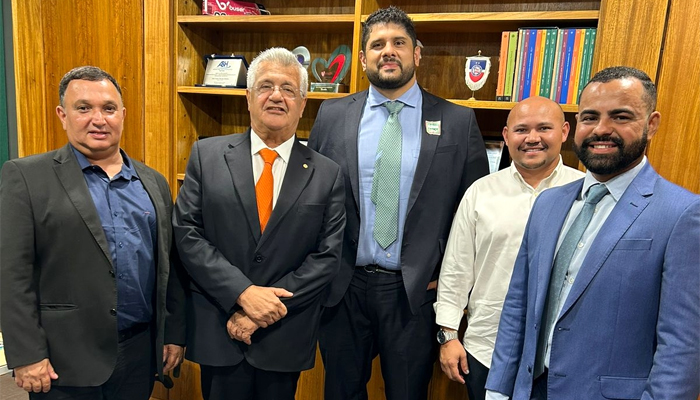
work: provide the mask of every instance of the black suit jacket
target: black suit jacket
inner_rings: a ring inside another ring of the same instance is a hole
[[[255,367],[263,370],[289,372],[313,368],[321,304],[321,293],[339,270],[345,214],[343,204],[344,190],[341,173],[338,165],[295,141],[279,196],[265,231],[261,236],[256,201],[251,153],[250,130],[245,133],[200,140],[193,145],[184,182],[176,202],[173,223],[177,245],[183,264],[191,277],[191,295],[188,307],[187,359],[211,366],[227,366],[239,364],[244,358]],[[241,293],[251,285],[282,287],[294,293],[294,297],[283,300],[288,310],[287,316],[269,327],[259,329],[253,334],[251,346],[229,338],[226,328],[227,319],[238,309],[236,302]]]
[[[488,173],[488,164],[483,141],[472,109],[456,105],[422,90],[423,99],[421,133],[421,147],[409,199],[401,253],[401,266],[404,283],[412,310],[415,314],[422,303],[436,299],[434,291],[425,292],[429,282],[437,277],[454,213],[466,189],[477,179]],[[329,288],[324,306],[332,306],[338,303],[345,293],[354,272],[360,226],[357,140],[359,127],[368,92],[364,91],[341,98],[322,102],[309,138],[309,147],[332,159],[340,165],[345,177],[347,221],[343,250],[343,260],[340,273]],[[425,121],[440,121],[441,131],[439,135],[427,134]]]
[[[26,365],[48,357],[59,377],[55,384],[66,386],[95,386],[104,383],[114,370],[118,345],[116,309],[117,305],[116,282],[108,243],[82,171],[70,146],[66,145],[59,150],[6,162],[3,167],[0,182],[0,255],[2,323],[7,359],[9,368]],[[172,235],[171,224],[172,202],[168,185],[164,177],[154,170],[132,159],[134,167],[155,208],[157,217],[156,290],[154,307],[155,357],[158,372],[162,377],[162,349],[164,343],[184,344],[184,294],[176,273],[171,273],[171,253]]]

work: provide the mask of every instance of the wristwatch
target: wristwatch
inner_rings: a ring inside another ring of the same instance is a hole
[[[453,340],[458,339],[458,332],[456,331],[449,330],[445,330],[441,328],[438,332],[437,335],[437,342],[441,345],[446,343],[449,341]]]

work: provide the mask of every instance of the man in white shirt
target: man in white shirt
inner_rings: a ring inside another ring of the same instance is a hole
[[[661,116],[656,108],[656,87],[643,71],[627,67],[611,67],[598,72],[584,88],[580,99],[574,145],[577,156],[588,170],[584,179],[543,193],[537,200],[530,215],[504,304],[487,384],[487,399],[540,400],[668,399],[679,400],[697,400],[700,390],[700,223],[700,197],[665,180],[654,171],[645,156],[646,145],[658,131]]]
[[[559,105],[551,100],[541,97],[532,97],[518,103],[509,114],[503,135],[513,162],[508,168],[479,179],[465,193],[454,220],[441,270],[435,307],[437,324],[442,327],[439,335],[441,368],[451,380],[466,384],[470,400],[484,400],[485,385],[497,332],[501,309],[530,210],[539,193],[548,188],[565,184],[583,177],[583,172],[563,165],[560,154],[561,144],[566,141],[570,128]],[[462,344],[457,339],[457,330],[468,305],[468,326]]]

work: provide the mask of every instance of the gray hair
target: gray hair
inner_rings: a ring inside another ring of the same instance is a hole
[[[115,87],[119,94],[121,100],[122,94],[120,86],[114,77],[100,68],[92,66],[80,66],[72,69],[64,75],[59,84],[59,95],[60,105],[63,106],[64,96],[69,83],[73,80],[101,81],[106,80],[110,81]]]
[[[247,75],[247,88],[252,89],[257,79],[261,63],[269,62],[274,64],[279,67],[296,67],[299,75],[299,88],[302,99],[306,97],[308,85],[308,73],[292,52],[284,48],[278,47],[274,47],[263,51],[257,56],[253,60],[250,64]]]

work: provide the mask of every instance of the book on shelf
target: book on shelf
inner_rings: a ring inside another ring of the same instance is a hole
[[[537,95],[549,98],[562,104],[577,104],[581,91],[590,78],[596,32],[596,28],[570,28],[543,27],[539,28],[520,28],[516,31],[505,31],[501,33],[501,43],[496,94],[496,101],[518,101]]]
[[[499,55],[499,62],[498,77],[496,93],[496,101],[503,101],[503,99],[505,88],[506,63],[507,63],[508,50],[509,32],[505,31],[502,32],[500,52]]]
[[[506,66],[503,101],[511,101],[513,93],[513,84],[516,62],[516,58],[518,43],[518,31],[510,31],[509,34],[508,49]]]

